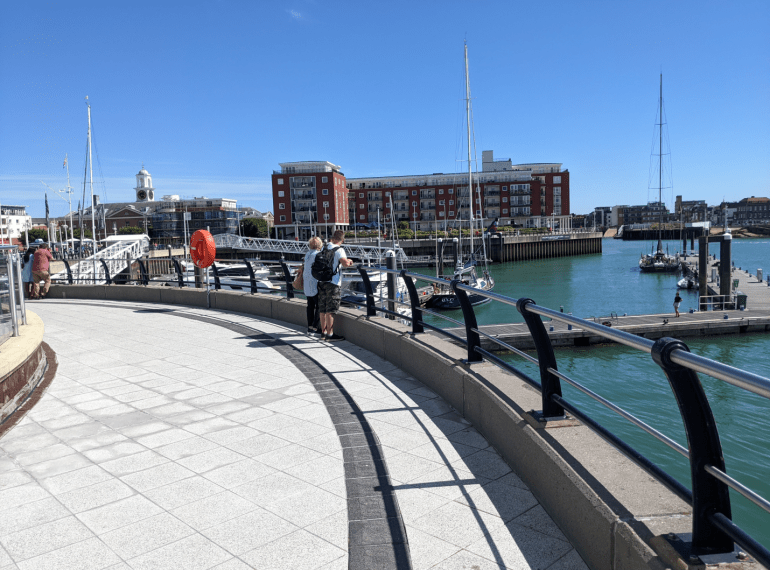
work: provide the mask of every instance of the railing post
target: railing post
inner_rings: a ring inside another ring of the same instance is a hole
[[[212,264],[211,268],[213,269],[215,288],[217,290],[221,290],[221,284],[216,264]]]
[[[109,271],[109,269],[106,262],[103,258],[98,259],[101,263],[104,271],[107,284],[107,285],[111,285],[112,283],[111,277]],[[94,272],[94,286],[95,284],[96,278],[96,274]]]
[[[387,288],[387,307],[390,312],[393,313],[397,311],[396,299],[398,290],[397,283],[397,275],[393,273],[389,272],[386,274]],[[386,267],[391,270],[395,271],[397,267],[396,262],[395,254],[391,249],[386,252]],[[387,318],[394,320],[396,318],[394,314],[388,314]]]
[[[17,337],[20,335],[19,329],[18,316],[16,305],[16,292],[15,277],[16,273],[15,269],[14,254],[9,251],[5,257],[9,291],[9,304],[12,326],[12,336]]]
[[[462,282],[459,280],[452,280],[450,285],[457,298],[460,303],[463,314],[466,330],[466,340],[468,357],[465,363],[482,362],[483,358],[475,349],[481,346],[480,341],[480,336],[476,331],[478,328],[474,310],[466,292],[456,286]]]
[[[21,310],[22,322],[23,325],[27,325],[24,284],[21,263],[23,254],[20,252],[16,254],[16,260],[15,264],[16,268],[16,282],[19,293],[19,305]]]
[[[140,280],[143,285],[147,286],[149,282],[149,278],[148,274],[147,269],[143,262],[140,258],[136,258],[139,265],[140,275]]]
[[[547,368],[557,369],[555,356],[550,339],[540,316],[527,310],[527,305],[536,303],[531,299],[523,298],[517,301],[517,309],[524,318],[537,350],[542,390],[541,394],[542,402],[542,413],[545,418],[561,417],[565,415],[563,407],[552,400],[553,395],[562,395],[560,382],[559,378],[549,372]]]
[[[291,299],[295,297],[294,293],[293,284],[293,279],[290,271],[287,264],[281,258],[280,263],[283,271],[286,284],[286,298]]]
[[[366,297],[367,311],[367,317],[373,317],[377,315],[374,299],[374,295],[372,285],[365,267],[361,264],[358,264],[357,268],[362,278],[364,284]]]
[[[68,284],[71,285],[73,284],[73,277],[70,265],[67,259],[62,260],[64,263],[68,278]]]
[[[711,521],[711,515],[721,512],[728,520],[732,518],[728,486],[706,472],[705,466],[710,465],[725,472],[725,464],[717,427],[706,395],[696,372],[672,362],[669,355],[675,350],[690,352],[686,344],[676,339],[665,337],[657,340],[652,348],[651,354],[653,359],[663,370],[674,393],[683,420],[689,448],[692,484],[693,510],[692,552],[697,555],[732,552],[734,541]]]
[[[182,271],[181,266],[177,258],[172,258],[172,262],[176,271],[178,279],[178,286],[181,288],[185,287],[185,284]]]
[[[410,298],[412,322],[412,333],[415,334],[424,332],[424,328],[422,324],[422,313],[420,305],[418,293],[416,287],[412,278],[406,275],[407,270],[402,270],[401,275],[407,289]]]
[[[251,264],[248,260],[244,259],[244,262],[249,273],[250,279],[251,294],[256,294],[257,292],[255,273]]]

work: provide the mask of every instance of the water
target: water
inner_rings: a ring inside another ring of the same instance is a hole
[[[620,240],[603,240],[603,254],[509,263],[492,266],[491,271],[496,281],[495,292],[515,298],[530,297],[540,305],[586,317],[631,314],[673,313],[673,300],[677,290],[678,275],[642,274],[637,265],[640,254],[650,247],[646,242],[624,242]],[[665,376],[648,354],[617,345],[598,347],[556,349],[559,370],[619,405],[686,447],[686,438],[676,403]],[[701,379],[713,409],[722,442],[728,474],[770,501],[770,480],[767,476],[770,465],[770,401],[701,374]],[[689,464],[684,458],[563,382],[564,395],[690,488]],[[685,339],[692,352],[770,378],[770,334],[751,334]],[[770,516],[731,490],[734,521],[770,549]],[[770,272],[770,239],[736,240],[731,248],[734,264],[755,273],[758,267]],[[479,325],[523,321],[515,308],[498,303],[489,303],[475,308]],[[519,357],[506,356],[508,361],[536,379],[540,371]],[[682,290],[682,313],[697,306],[697,293]],[[679,250],[681,241],[663,242],[672,253]],[[445,314],[462,321],[460,310]],[[719,244],[711,244],[710,252],[719,255]],[[429,317],[436,325],[445,326],[442,320]]]

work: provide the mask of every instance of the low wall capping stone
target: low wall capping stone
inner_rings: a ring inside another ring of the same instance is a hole
[[[413,335],[410,327],[382,317],[369,317],[354,309],[342,308],[335,320],[335,328],[351,342],[381,357],[410,374],[440,395],[480,431],[526,484],[590,567],[595,570],[662,570],[668,566],[651,547],[659,536],[671,533],[691,532],[690,507],[589,429],[579,424],[552,429],[536,429],[526,420],[527,411],[541,409],[540,394],[522,381],[489,363],[468,365],[461,362],[467,355],[466,350],[450,342],[427,335]],[[211,308],[275,319],[306,329],[305,301],[268,295],[226,291],[210,291]],[[118,300],[171,303],[197,307],[206,306],[206,291],[189,289],[180,294],[145,295],[129,291],[146,288],[127,286],[74,286],[51,286],[50,296],[54,298]]]

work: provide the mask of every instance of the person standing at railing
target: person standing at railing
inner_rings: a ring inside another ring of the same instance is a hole
[[[31,298],[33,290],[33,276],[32,274],[35,248],[29,247],[22,257],[22,265],[23,269],[22,276],[22,281],[24,285],[24,293],[26,298]]]
[[[50,262],[53,258],[48,248],[48,244],[42,244],[34,254],[32,274],[34,280],[33,287],[33,294],[32,298],[46,298],[50,286],[50,276],[49,272]],[[40,280],[45,282],[42,294],[40,294]]]
[[[314,235],[308,242],[309,251],[305,254],[303,266],[303,291],[307,299],[307,318],[308,334],[320,333],[320,318],[318,300],[318,281],[313,277],[311,268],[316,256],[323,246],[321,239]]]
[[[341,298],[342,267],[349,267],[354,263],[347,256],[342,246],[344,239],[344,234],[343,230],[336,230],[333,235],[330,242],[318,256],[323,255],[325,251],[333,251],[333,256],[330,263],[332,273],[330,281],[319,280],[318,287],[319,305],[321,328],[321,339],[332,342],[344,340],[343,336],[335,334],[333,330],[334,316],[339,310]]]

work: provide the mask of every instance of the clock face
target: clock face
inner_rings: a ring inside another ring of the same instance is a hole
[[[143,200],[145,200],[147,197],[147,192],[144,190],[139,190],[137,194],[138,199]]]

